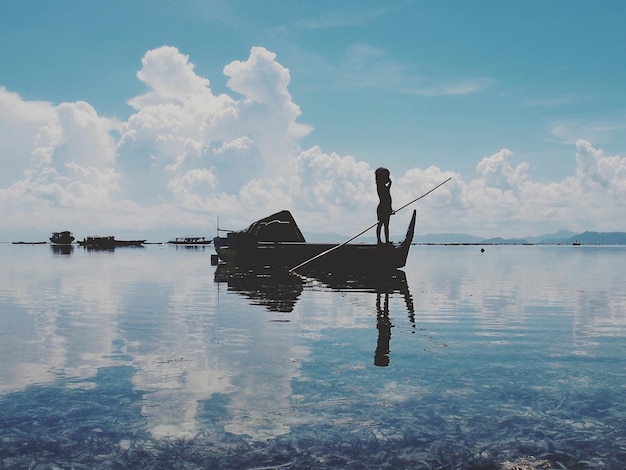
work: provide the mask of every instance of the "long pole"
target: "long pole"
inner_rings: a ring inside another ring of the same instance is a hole
[[[338,245],[334,246],[329,249],[324,251],[305,261],[290,269],[289,272],[293,272],[299,268],[349,243],[374,227],[379,223],[377,221],[359,233],[348,240]],[[393,212],[394,214],[414,203],[426,196],[445,184],[453,178],[451,176],[444,181],[431,189],[417,198],[409,202]]]
[[[451,176],[444,181],[439,184],[417,198],[409,202],[401,207],[395,211],[394,212],[396,213],[408,206],[416,202],[434,191],[445,184],[453,178]]]

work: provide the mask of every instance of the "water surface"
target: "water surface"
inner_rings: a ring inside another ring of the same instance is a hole
[[[556,468],[622,468],[626,458],[626,314],[626,247],[489,246],[483,254],[477,246],[413,246],[406,269],[381,279],[331,276],[306,277],[282,275],[233,273],[210,266],[211,247],[196,249],[159,245],[100,252],[78,247],[64,253],[47,246],[0,245],[0,468],[167,468],[502,468],[524,461]]]

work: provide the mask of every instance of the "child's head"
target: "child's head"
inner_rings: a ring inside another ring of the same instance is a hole
[[[383,167],[379,167],[379,168],[375,170],[375,174],[376,182],[383,183],[390,181],[390,174],[389,170]]]

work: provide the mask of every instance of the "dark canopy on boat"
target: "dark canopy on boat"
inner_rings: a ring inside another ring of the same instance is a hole
[[[288,210],[284,210],[259,220],[251,224],[244,232],[252,236],[259,242],[305,242],[305,239],[291,214]]]

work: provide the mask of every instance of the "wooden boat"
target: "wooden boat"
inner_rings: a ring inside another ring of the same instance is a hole
[[[116,240],[114,236],[89,236],[78,242],[78,244],[85,247],[95,249],[113,249],[117,247],[122,247],[135,246],[133,247],[142,246],[147,240]]]
[[[214,242],[215,249],[220,260],[224,262],[242,266],[261,266],[274,269],[291,269],[309,260],[305,269],[330,272],[335,271],[377,271],[394,270],[405,266],[414,233],[416,214],[414,210],[404,241],[400,243],[379,244],[365,243],[335,244],[306,242],[290,212],[285,210],[255,222],[243,231],[227,233],[227,237],[215,237]]]
[[[168,241],[168,244],[181,245],[194,245],[192,246],[201,245],[208,245],[212,243],[212,240],[208,240],[204,237],[178,237],[173,240]]]
[[[50,243],[57,245],[69,245],[76,239],[70,231],[63,231],[61,232],[53,232],[50,238]]]

